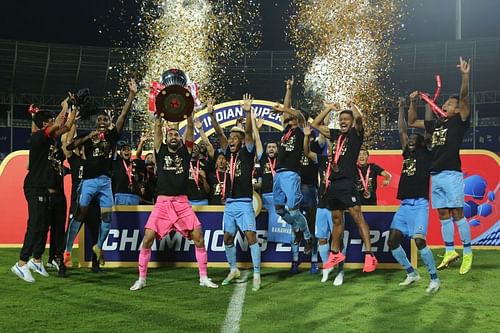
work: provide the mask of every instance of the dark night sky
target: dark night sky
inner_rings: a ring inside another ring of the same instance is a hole
[[[125,30],[126,26],[108,13],[119,2],[114,0],[65,1],[60,0],[42,1],[33,1],[3,1],[0,20],[0,38],[21,40],[103,46],[112,45],[112,40],[120,39],[131,40],[130,36],[125,36],[118,30]],[[408,9],[409,15],[404,19],[405,29],[399,33],[398,40],[403,43],[438,40],[449,40],[455,38],[455,0],[408,0]],[[500,36],[500,20],[497,16],[500,12],[500,0],[463,0],[463,15],[462,38],[467,39],[496,36]],[[278,0],[261,0],[261,7],[263,42],[261,49],[271,50],[290,49],[284,34],[290,1]],[[100,34],[99,29],[101,23],[106,23],[114,33],[107,32]],[[133,5],[125,9],[132,17],[138,12]]]

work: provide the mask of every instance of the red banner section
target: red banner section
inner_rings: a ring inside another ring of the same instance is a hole
[[[463,150],[461,155],[465,182],[465,214],[471,226],[473,245],[500,246],[500,216],[499,208],[500,172],[500,157],[486,150]],[[0,245],[13,246],[22,244],[27,221],[27,207],[23,192],[23,183],[27,170],[28,150],[14,152],[8,155],[0,166],[0,205],[3,217],[0,221]],[[399,205],[396,195],[402,163],[401,151],[390,150],[392,151],[371,151],[369,162],[378,164],[393,175],[391,183],[388,187],[381,187],[382,179],[380,179],[377,196],[379,206],[388,205]],[[433,210],[430,214],[430,223],[428,237],[428,244],[439,247],[442,243],[439,220],[436,214]],[[71,187],[69,175],[64,181],[68,200]],[[461,244],[456,232],[456,244]]]

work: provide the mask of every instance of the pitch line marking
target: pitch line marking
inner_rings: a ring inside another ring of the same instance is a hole
[[[221,333],[236,333],[240,331],[240,322],[246,291],[248,271],[243,271],[240,279],[244,280],[246,282],[236,284],[234,291],[231,298],[223,325],[221,329]]]

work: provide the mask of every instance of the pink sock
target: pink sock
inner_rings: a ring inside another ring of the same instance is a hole
[[[208,259],[207,257],[207,253],[204,247],[195,247],[195,251],[196,259],[198,263],[199,271],[200,278],[207,277],[207,263]]]
[[[138,266],[139,274],[139,278],[144,279],[146,279],[148,266],[151,256],[151,249],[147,249],[141,248],[139,256]]]

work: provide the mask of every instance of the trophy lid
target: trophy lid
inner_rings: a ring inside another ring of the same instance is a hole
[[[165,71],[162,75],[161,79],[161,83],[167,87],[169,86],[176,85],[183,87],[186,86],[187,82],[187,76],[182,70],[174,68],[170,69]]]

